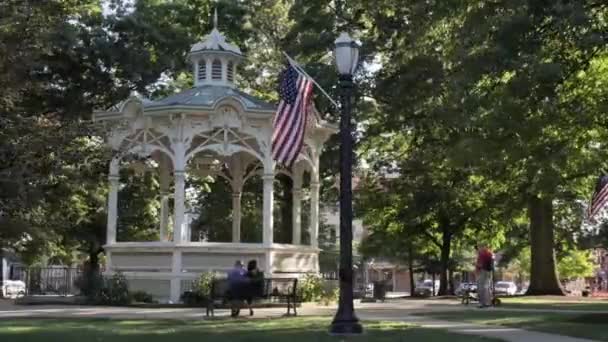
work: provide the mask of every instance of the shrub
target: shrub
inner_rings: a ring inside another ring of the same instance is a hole
[[[324,292],[323,289],[322,279],[318,275],[312,274],[308,274],[298,282],[297,294],[299,298],[302,302],[313,302],[319,300]]]
[[[298,297],[303,302],[317,302],[326,305],[336,301],[338,297],[339,290],[334,282],[326,281],[317,275],[313,274],[308,274],[298,282]]]
[[[193,292],[195,292],[199,297],[204,298],[209,298],[211,294],[211,290],[212,284],[216,277],[215,273],[211,272],[206,272],[201,274],[194,284]]]
[[[193,306],[200,305],[201,300],[195,292],[191,291],[185,291],[180,297],[181,302],[189,306]]]
[[[196,306],[197,305],[206,305],[210,297],[212,284],[216,277],[215,273],[209,272],[205,272],[200,275],[194,283],[192,290],[184,292],[181,297],[181,300],[184,304]]]
[[[89,301],[93,301],[95,297],[99,295],[100,292],[104,286],[104,279],[100,272],[89,272],[85,269],[82,275],[75,280],[75,284],[80,290],[81,294],[87,297]]]
[[[147,303],[156,303],[152,295],[144,291],[136,291],[131,293],[131,298],[132,302]]]
[[[103,284],[98,291],[91,296],[90,300],[93,304],[102,305],[129,305],[131,298],[129,294],[128,286],[126,278],[122,274],[118,272],[108,279],[103,279]]]
[[[317,302],[323,305],[328,306],[329,304],[337,302],[337,301],[339,297],[339,289],[334,282],[325,282],[321,296]]]

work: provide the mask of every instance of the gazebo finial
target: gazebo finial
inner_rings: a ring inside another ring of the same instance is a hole
[[[214,29],[217,29],[218,21],[217,7],[215,7],[214,12],[214,18],[213,22],[214,26]]]

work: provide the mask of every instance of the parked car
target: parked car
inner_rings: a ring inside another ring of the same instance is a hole
[[[468,289],[470,291],[475,292],[477,289],[477,285],[476,283],[466,282],[462,282],[464,283],[460,283],[458,287],[456,288],[455,293],[457,296],[461,296],[464,292],[464,291]]]
[[[0,290],[0,296],[7,298],[14,298],[21,297],[25,296],[26,291],[26,287],[24,281],[16,281],[9,280],[2,282]]]
[[[499,281],[495,283],[495,287],[494,288],[495,294],[502,295],[506,295],[511,296],[517,294],[517,287],[515,283],[514,282],[506,281]]]
[[[418,296],[432,296],[434,292],[436,295],[439,289],[439,280],[435,280],[434,285],[433,287],[433,281],[429,279],[427,279],[417,285],[415,289],[414,294]]]

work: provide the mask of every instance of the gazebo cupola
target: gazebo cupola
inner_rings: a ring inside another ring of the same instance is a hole
[[[214,28],[202,41],[193,45],[189,54],[189,58],[193,65],[194,86],[209,85],[221,85],[233,87],[238,64],[244,59],[244,57],[239,47],[227,42],[225,36],[220,33],[217,28],[217,10],[214,15]]]

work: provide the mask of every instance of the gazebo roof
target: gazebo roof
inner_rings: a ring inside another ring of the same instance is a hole
[[[275,111],[276,105],[264,101],[244,92],[232,87],[216,85],[200,85],[155,101],[143,101],[145,111],[163,107],[212,107],[219,101],[224,98],[230,97],[236,99],[243,104],[246,110],[263,111]]]
[[[107,109],[93,112],[93,119],[98,122],[112,122],[109,142],[113,149],[132,152],[139,149],[143,154],[154,148],[170,156],[176,155],[173,144],[173,140],[188,138],[185,142],[189,149],[184,157],[185,161],[202,152],[229,156],[244,150],[262,161],[270,143],[273,132],[272,122],[278,104],[270,103],[238,89],[234,82],[236,74],[236,66],[244,57],[238,47],[227,42],[225,38],[217,29],[217,14],[214,14],[214,29],[203,40],[192,47],[189,55],[193,65],[194,86],[190,88],[160,99],[151,100],[133,96]],[[313,104],[306,122],[305,148],[302,149],[302,157],[310,162],[311,149],[318,149],[329,137],[337,131],[337,126],[322,120]]]

